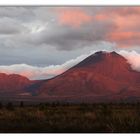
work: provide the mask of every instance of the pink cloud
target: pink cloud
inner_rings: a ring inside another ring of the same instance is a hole
[[[74,27],[79,27],[84,24],[89,23],[93,20],[93,17],[88,14],[83,10],[79,9],[74,9],[70,8],[72,9],[67,8],[63,8],[58,10],[57,11],[59,22],[60,24],[65,25],[71,26]]]
[[[131,47],[140,45],[140,21],[138,20],[140,17],[140,8],[138,7],[132,7],[130,8],[126,7],[122,8],[122,7],[120,8],[107,8],[100,11],[95,17],[96,21],[98,22],[102,22],[102,23],[106,21],[107,23],[107,21],[112,23],[113,26],[114,24],[116,28],[114,28],[105,34],[104,39],[110,42],[114,42],[116,43],[118,47]]]

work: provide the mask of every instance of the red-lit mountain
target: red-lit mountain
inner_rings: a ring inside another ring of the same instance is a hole
[[[40,84],[36,90],[39,94],[39,97],[58,100],[61,99],[69,101],[88,101],[86,102],[95,101],[104,101],[125,100],[135,100],[135,99],[139,100],[140,94],[140,73],[133,70],[132,69],[130,65],[125,58],[115,52],[108,53],[106,52],[102,52],[102,51],[94,54],[88,57],[84,60],[75,66],[68,70],[62,74],[45,82],[45,81]]]
[[[26,88],[27,87],[33,82],[31,81],[27,78],[26,77],[15,74],[10,74],[10,75],[2,73],[0,73],[0,94],[4,94],[9,93],[9,94],[14,93],[14,94],[16,93],[20,93],[24,92],[24,91]]]
[[[115,52],[110,53],[101,51],[94,54],[88,57],[81,62],[75,66],[71,68],[62,74],[48,80],[32,81],[23,76],[12,74],[13,75],[0,74],[0,100],[3,96],[7,101],[7,98],[14,100],[23,100],[44,102],[45,101],[54,101],[77,102],[99,102],[130,101],[140,101],[140,72],[134,71],[129,64],[125,58]]]

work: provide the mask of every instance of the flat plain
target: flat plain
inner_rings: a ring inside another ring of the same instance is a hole
[[[104,132],[111,133],[131,133],[131,132],[135,133],[140,132],[140,104],[138,103],[132,104],[128,103],[114,104],[63,104],[56,103],[50,104],[42,104],[30,106],[25,106],[23,102],[18,105],[13,105],[11,102],[4,106],[0,103],[0,132],[3,133],[106,133]]]

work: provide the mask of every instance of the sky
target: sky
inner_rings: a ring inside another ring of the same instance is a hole
[[[16,74],[20,74],[27,77],[32,80],[37,79],[47,79],[55,76],[65,71],[71,67],[75,65],[90,55],[97,51],[115,51],[124,56],[135,70],[140,71],[140,7],[99,7],[95,6],[85,7],[56,7],[21,7],[0,7],[0,72],[10,74],[14,73]]]

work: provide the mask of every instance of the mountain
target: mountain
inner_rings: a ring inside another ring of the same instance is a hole
[[[130,65],[125,58],[115,52],[111,52],[109,53],[100,51],[88,57],[84,60],[75,66],[65,72],[64,73],[49,80],[42,82],[34,91],[38,93],[38,97],[42,97],[47,99],[49,100],[53,99],[54,100],[59,100],[78,101],[92,102],[105,101],[111,101],[132,100],[139,99],[140,95],[140,73],[133,70],[132,69]]]
[[[15,74],[11,74],[9,75],[4,73],[0,73],[0,94],[10,94],[14,93],[13,94],[25,92],[23,91],[30,85],[32,84],[30,83],[34,83],[27,78],[23,76]]]
[[[51,101],[74,102],[78,103],[79,102],[116,102],[129,101],[131,102],[136,101],[140,101],[140,72],[134,71],[130,65],[124,57],[120,55],[115,52],[109,52],[111,53],[100,51],[88,57],[76,65],[65,72],[51,79],[44,80],[40,80],[32,81],[25,77],[16,74],[12,74],[8,75],[0,72],[0,99],[7,100],[9,99],[13,101],[21,100],[33,102],[37,101],[42,102]]]

